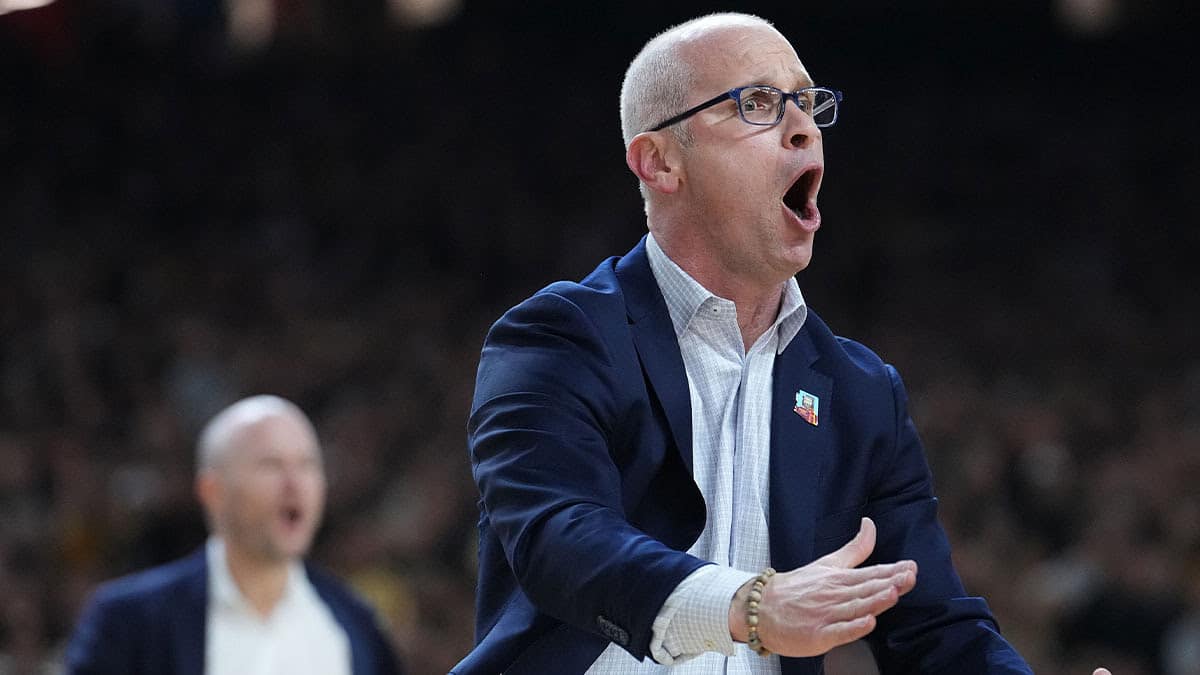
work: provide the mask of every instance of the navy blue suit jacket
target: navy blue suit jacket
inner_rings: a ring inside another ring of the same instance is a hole
[[[476,648],[451,672],[463,675],[582,673],[611,641],[640,659],[648,655],[652,623],[665,599],[682,579],[706,562],[683,553],[703,530],[705,507],[690,472],[692,437],[689,392],[682,357],[666,306],[650,269],[643,240],[627,256],[607,260],[580,283],[555,282],[505,314],[491,329],[483,347],[469,427],[470,456],[481,499],[479,570],[476,613]],[[859,343],[836,337],[811,310],[802,329],[775,362],[771,433],[769,518],[772,566],[783,571],[796,568],[840,547],[855,535],[861,516],[872,516],[879,532],[871,563],[915,559],[920,569],[916,588],[882,616],[868,641],[883,673],[1030,673],[1028,666],[1001,636],[983,599],[967,597],[952,564],[947,539],[936,518],[936,504],[923,449],[906,409],[906,395],[896,371]],[[818,424],[814,426],[793,411],[799,389],[819,397]],[[819,673],[821,658],[782,659],[784,674]]]
[[[66,652],[67,672],[71,675],[203,675],[204,667],[208,594],[208,568],[205,551],[202,547],[198,552],[174,562],[103,584],[91,598],[71,638]],[[332,576],[310,565],[305,565],[309,581],[348,636],[352,660],[352,675],[398,675],[402,672],[392,647],[377,625],[374,612]]]

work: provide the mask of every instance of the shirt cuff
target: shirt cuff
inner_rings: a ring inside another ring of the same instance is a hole
[[[699,568],[683,580],[667,598],[653,623],[650,653],[654,660],[664,665],[685,661],[707,651],[716,651],[731,657],[734,653],[735,644],[730,634],[728,617],[731,602],[738,589],[757,574],[711,564]]]

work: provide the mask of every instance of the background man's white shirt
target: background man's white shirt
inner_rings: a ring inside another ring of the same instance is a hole
[[[351,675],[351,658],[348,637],[310,583],[302,565],[296,562],[291,566],[284,595],[269,617],[264,619],[251,607],[234,582],[226,562],[224,542],[218,537],[209,538],[206,548],[208,566],[209,596],[206,627],[205,675]]]

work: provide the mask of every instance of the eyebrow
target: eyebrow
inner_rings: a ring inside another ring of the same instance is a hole
[[[738,86],[770,86],[788,91],[793,91],[808,87],[816,86],[815,83],[809,75],[805,74],[802,76],[797,75],[791,82],[801,82],[800,86],[796,87],[792,89],[774,84],[771,84],[774,78],[759,75],[758,77],[752,78],[752,84]]]

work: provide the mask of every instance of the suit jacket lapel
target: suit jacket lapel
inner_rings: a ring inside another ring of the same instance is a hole
[[[832,407],[833,380],[813,367],[819,356],[805,327],[799,332],[785,351],[776,358],[773,381],[770,464],[770,535],[772,564],[779,569],[787,570],[811,562],[814,531],[822,458],[832,449],[833,431]],[[817,423],[813,424],[795,411],[797,393],[803,391],[817,398]]]
[[[616,274],[625,298],[631,330],[640,361],[654,394],[662,406],[676,444],[689,471],[692,471],[692,432],[689,390],[682,357],[667,307],[649,264],[644,239],[617,263]]]

